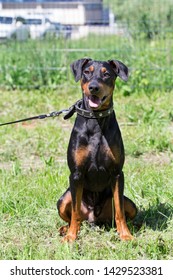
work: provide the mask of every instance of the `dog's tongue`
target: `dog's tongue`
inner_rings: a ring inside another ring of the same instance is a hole
[[[89,97],[89,106],[93,108],[97,108],[100,104],[100,100],[97,96],[93,95]]]

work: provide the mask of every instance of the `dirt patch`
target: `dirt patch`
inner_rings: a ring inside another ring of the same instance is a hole
[[[140,156],[140,157],[142,160],[151,164],[151,163],[161,165],[165,165],[170,164],[173,160],[173,154],[167,152],[163,152],[161,153],[146,153]]]
[[[18,165],[20,169],[25,170],[35,170],[44,168],[46,166],[46,162],[42,159],[39,157],[31,157],[29,158],[22,159],[18,162],[13,161],[5,162],[0,162],[0,169],[3,170],[9,170],[13,168],[15,168],[16,165]],[[53,164],[64,163],[66,162],[66,159],[64,158],[59,158],[55,160]]]

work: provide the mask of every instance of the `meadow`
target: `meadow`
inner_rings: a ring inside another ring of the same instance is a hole
[[[129,222],[130,229],[136,239],[129,242],[121,242],[114,228],[100,227],[92,227],[87,223],[82,224],[81,230],[77,241],[72,244],[63,244],[59,235],[58,230],[64,223],[57,214],[56,203],[67,187],[69,171],[66,162],[66,152],[71,129],[73,125],[75,116],[68,120],[63,120],[63,116],[53,119],[41,120],[1,127],[0,129],[0,259],[22,260],[51,259],[63,260],[72,259],[82,260],[109,259],[173,259],[173,179],[172,175],[173,165],[173,129],[171,64],[172,58],[170,41],[156,40],[152,42],[145,42],[134,49],[134,42],[127,43],[127,39],[111,38],[105,38],[105,45],[111,43],[112,48],[107,48],[99,52],[85,50],[65,53],[59,51],[52,53],[49,47],[51,42],[31,42],[19,44],[9,43],[7,53],[4,45],[0,45],[1,79],[0,123],[70,107],[77,100],[81,97],[80,87],[73,82],[73,78],[69,70],[69,64],[78,57],[89,56],[99,59],[117,58],[130,65],[131,71],[130,79],[127,84],[117,80],[117,84],[114,95],[114,107],[123,137],[126,154],[126,159],[124,167],[125,179],[125,194],[135,201],[138,208],[138,213],[133,223]],[[88,41],[84,39],[77,42],[66,42],[68,48],[83,48]],[[168,52],[163,52],[162,43],[167,44]],[[50,72],[46,67],[61,67]],[[53,49],[57,50],[57,45],[63,43],[58,41]],[[114,47],[118,40],[118,48]],[[33,51],[41,49],[41,53]]]

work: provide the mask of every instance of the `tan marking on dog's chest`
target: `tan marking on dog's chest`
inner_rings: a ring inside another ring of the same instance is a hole
[[[105,150],[106,155],[115,163],[118,164],[120,161],[121,156],[120,153],[119,149],[115,147],[112,149],[110,147],[106,147]]]
[[[84,163],[90,152],[90,146],[82,146],[78,148],[74,151],[74,155],[75,161],[77,165],[78,166],[82,165]]]

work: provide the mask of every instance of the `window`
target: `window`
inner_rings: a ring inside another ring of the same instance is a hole
[[[25,24],[32,25],[32,24],[35,25],[41,25],[42,24],[42,20],[40,19],[28,18],[30,19],[25,19]]]
[[[12,24],[13,20],[13,18],[11,17],[4,17],[6,16],[2,17],[1,15],[0,20],[0,24]]]

